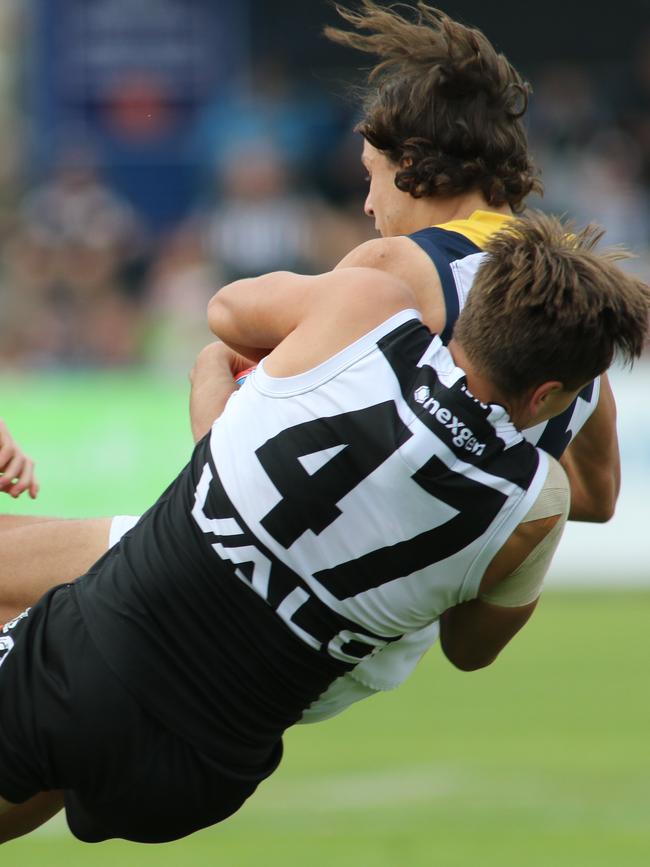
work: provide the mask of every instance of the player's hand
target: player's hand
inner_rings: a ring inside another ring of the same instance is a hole
[[[200,353],[190,374],[190,381],[194,385],[203,377],[213,377],[218,374],[228,370],[235,381],[242,372],[249,370],[256,365],[254,361],[237,352],[221,341],[214,341],[206,346]]]
[[[15,498],[21,495],[24,491],[28,491],[31,498],[36,498],[39,490],[39,485],[34,472],[34,462],[26,455],[21,450],[11,436],[5,423],[0,418],[0,492],[4,492]]]
[[[255,367],[256,362],[232,349],[224,343],[214,343],[214,349],[225,361],[229,366],[234,379],[238,381],[242,373],[247,373]]]
[[[222,412],[228,400],[238,387],[237,379],[239,375],[253,364],[251,360],[231,349],[223,342],[213,342],[204,348],[199,354],[190,375],[191,386],[190,405],[190,418],[194,441],[198,442],[210,429],[215,420]]]

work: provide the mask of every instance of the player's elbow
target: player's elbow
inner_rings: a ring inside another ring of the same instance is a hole
[[[229,332],[229,328],[233,318],[233,313],[232,306],[229,302],[229,293],[225,292],[221,290],[214,295],[208,303],[207,316],[209,328],[215,335],[224,339]]]
[[[607,477],[603,485],[602,492],[594,511],[594,522],[601,523],[605,523],[612,519],[615,513],[620,489],[620,468],[616,467]]]
[[[593,523],[606,523],[611,520],[615,513],[618,496],[617,485],[613,482],[594,486],[581,497],[573,497],[569,516],[571,520]]]
[[[484,648],[456,643],[447,639],[441,634],[441,647],[444,654],[448,661],[456,668],[461,671],[468,672],[476,671],[487,667],[493,663],[498,656],[498,652],[489,652]]]
[[[444,653],[450,663],[457,669],[464,672],[473,672],[487,667],[495,661],[496,655],[489,657],[476,657],[454,656]]]
[[[616,499],[614,498],[606,502],[602,501],[596,504],[592,510],[589,520],[594,523],[607,523],[612,519],[615,513],[616,505]]]
[[[213,322],[218,322],[220,317],[223,315],[225,306],[224,302],[224,298],[220,296],[219,291],[208,301],[207,311],[208,323],[212,329]]]

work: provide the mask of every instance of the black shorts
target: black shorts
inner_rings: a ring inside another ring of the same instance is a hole
[[[236,811],[255,790],[260,779],[240,779],[161,725],[138,705],[102,661],[89,635],[68,585],[53,589],[25,615],[0,632],[0,797],[17,804],[44,790],[64,789],[67,820],[73,834],[86,843],[117,837],[139,842],[163,842],[176,839],[223,820]]]

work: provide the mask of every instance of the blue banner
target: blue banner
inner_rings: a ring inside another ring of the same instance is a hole
[[[196,170],[189,142],[203,106],[216,100],[247,68],[248,24],[246,2],[222,0],[33,0],[33,60],[31,72],[32,161],[38,172],[45,173],[73,148],[90,150],[114,185],[129,197],[155,228],[162,228],[180,217],[191,201]]]

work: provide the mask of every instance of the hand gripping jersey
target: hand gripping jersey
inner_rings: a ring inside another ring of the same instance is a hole
[[[485,255],[482,250],[491,236],[507,225],[510,217],[492,212],[477,210],[466,220],[458,220],[440,226],[423,229],[408,236],[429,255],[439,275],[446,304],[446,324],[441,336],[444,342],[449,343],[454,325],[469,293],[478,269]],[[524,431],[525,438],[558,459],[596,408],[600,391],[600,379],[586,386],[564,413],[546,422]]]
[[[433,336],[412,311],[404,310],[317,368],[299,376],[278,379],[267,375],[262,362],[233,396],[209,436],[198,445],[189,466],[140,522],[75,587],[83,616],[105,661],[144,706],[179,734],[241,771],[267,762],[284,729],[305,715],[320,718],[360,697],[367,679],[384,689],[402,680],[435,634],[435,621],[447,608],[476,597],[484,570],[534,502],[546,478],[547,458],[516,431],[502,406],[480,404],[467,390],[465,378],[438,337]]]

